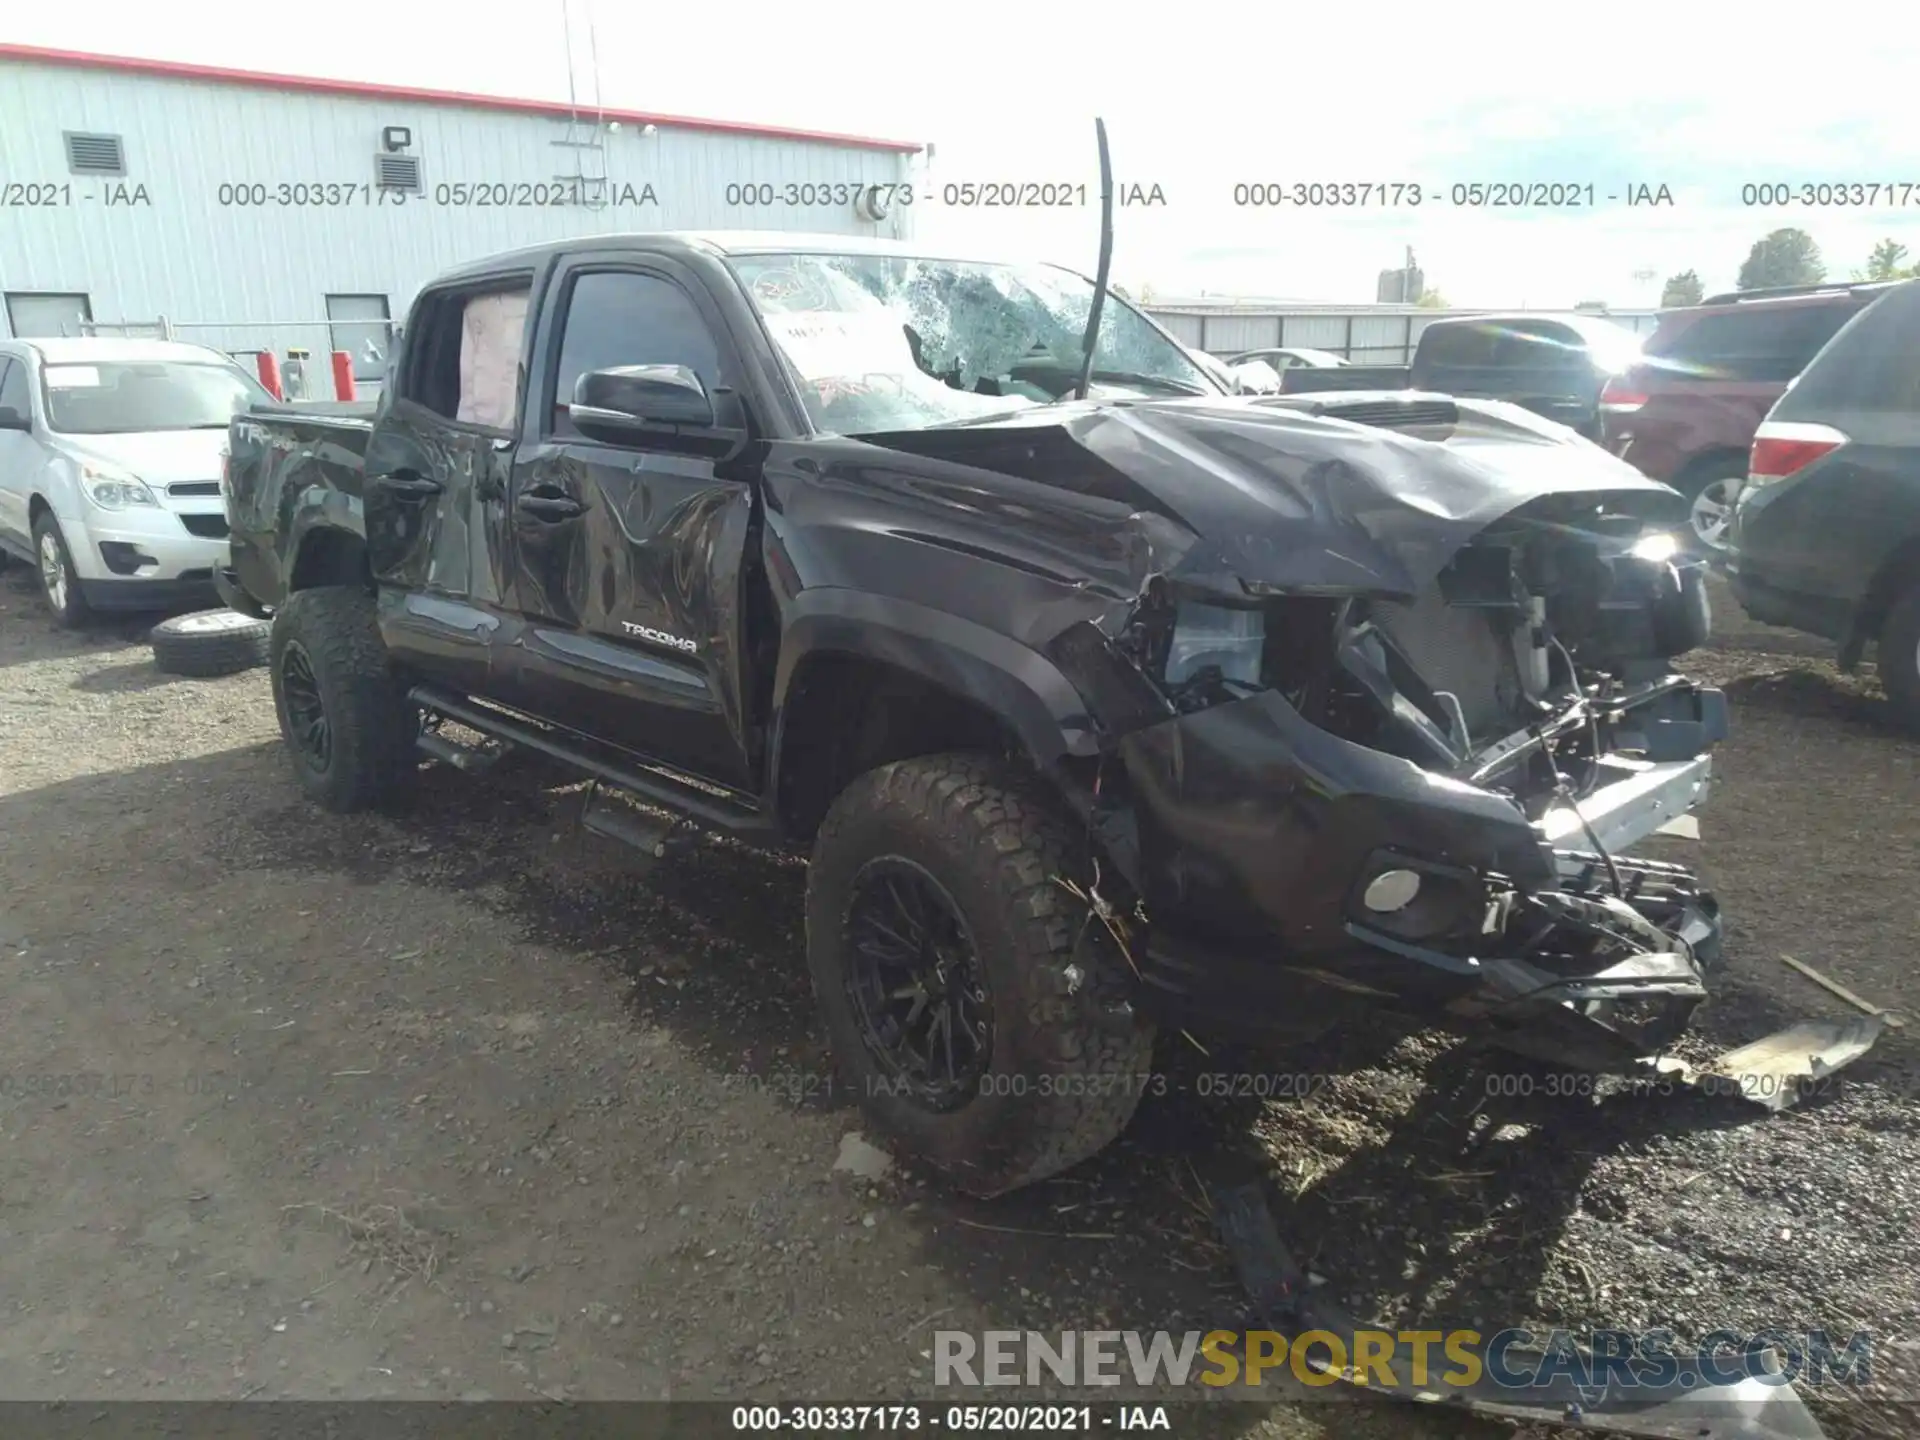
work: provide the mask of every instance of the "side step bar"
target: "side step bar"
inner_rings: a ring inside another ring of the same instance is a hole
[[[674,813],[702,828],[763,848],[779,844],[777,824],[760,808],[710,794],[663,773],[645,771],[595,756],[535,724],[422,684],[409,690],[409,699],[427,711],[445,717],[500,742],[536,751],[648,804]],[[588,827],[656,854],[665,834],[655,835],[640,815],[629,821],[596,815]],[[440,748],[459,749],[452,742],[427,731],[420,746],[427,753],[444,759]],[[463,769],[485,768],[485,763],[455,759],[451,762]]]

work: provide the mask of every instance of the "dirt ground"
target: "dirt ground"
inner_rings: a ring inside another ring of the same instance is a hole
[[[1236,1165],[1271,1176],[1283,1230],[1356,1311],[1389,1322],[1629,1326],[1872,1329],[1879,1385],[1915,1394],[1902,1343],[1920,1327],[1920,1069],[1910,1032],[1895,1032],[1829,1091],[1784,1116],[1697,1095],[1548,1097],[1548,1071],[1429,1034],[1370,1033],[1262,1057],[1163,1041],[1166,1094],[1149,1097],[1124,1142],[1067,1177],[994,1204],[959,1201],[903,1168],[870,1182],[832,1168],[859,1112],[830,1079],[800,949],[803,868],[718,844],[643,867],[576,824],[583,791],[531,763],[473,780],[434,766],[407,814],[345,820],[301,803],[285,771],[264,672],[193,682],[153,671],[137,620],[56,633],[17,566],[0,591],[0,1398],[930,1399],[933,1331],[1235,1328],[1248,1314],[1199,1199],[1198,1178]],[[1716,643],[1690,663],[1729,689],[1736,723],[1698,841],[1662,842],[1716,885],[1729,917],[1729,972],[1698,1041],[1720,1049],[1799,1019],[1853,1013],[1779,962],[1792,953],[1874,1000],[1920,1016],[1917,744],[1888,726],[1873,678],[1837,676],[1825,645],[1745,625],[1721,595]],[[1496,1435],[1505,1429],[1433,1413],[1314,1402],[1234,1423],[1285,1436]],[[1822,1401],[1830,1434],[1904,1434],[1894,1411]],[[1260,1075],[1254,1090],[1308,1089],[1307,1099],[1202,1098],[1200,1074]]]

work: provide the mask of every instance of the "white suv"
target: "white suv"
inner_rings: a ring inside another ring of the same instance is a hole
[[[227,522],[221,478],[229,418],[271,394],[228,356],[204,347],[167,341],[50,338],[0,341],[0,552],[11,552],[37,567],[44,596],[58,623],[74,626],[94,610],[180,609],[216,604],[213,571],[228,562]]]

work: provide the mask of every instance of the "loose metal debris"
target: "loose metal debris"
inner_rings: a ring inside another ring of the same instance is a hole
[[[1449,1386],[1436,1379],[1430,1386],[1366,1384],[1349,1370],[1332,1373],[1330,1365],[1320,1369],[1362,1390],[1404,1401],[1455,1406],[1494,1418],[1560,1425],[1589,1424],[1606,1431],[1661,1440],[1824,1440],[1824,1433],[1790,1383],[1747,1379],[1734,1386],[1679,1385],[1656,1387],[1582,1386],[1562,1375],[1524,1388],[1497,1385],[1485,1372],[1473,1385]],[[1282,1241],[1260,1185],[1246,1184],[1214,1190],[1214,1212],[1218,1226],[1262,1322],[1281,1334],[1322,1330],[1338,1336],[1386,1328],[1362,1323],[1315,1286]],[[1401,1344],[1387,1362],[1396,1377],[1416,1374],[1414,1348]],[[1515,1361],[1525,1352],[1508,1350]]]
[[[1807,1021],[1728,1052],[1697,1072],[1681,1065],[1678,1072],[1690,1084],[1707,1093],[1734,1093],[1776,1112],[1788,1109],[1801,1098],[1821,1093],[1832,1074],[1867,1052],[1888,1024],[1884,1015],[1865,1015],[1847,1022]]]

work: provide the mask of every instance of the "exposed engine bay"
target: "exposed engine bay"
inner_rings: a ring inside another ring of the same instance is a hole
[[[1684,867],[1620,853],[1697,805],[1711,776],[1710,748],[1727,733],[1725,698],[1675,673],[1670,660],[1705,641],[1710,627],[1703,564],[1649,519],[1643,495],[1596,488],[1536,495],[1478,527],[1409,585],[1270,585],[1177,564],[1147,578],[1131,607],[1062,634],[1051,649],[1113,733],[1125,780],[1101,783],[1093,817],[1151,918],[1142,977],[1166,999],[1232,1024],[1208,998],[1222,973],[1238,978],[1230,1008],[1245,1013],[1248,986],[1303,1030],[1332,1024],[1354,1003],[1433,1010],[1492,1029],[1510,1046],[1597,1069],[1632,1069],[1683,1031],[1719,951],[1718,906]],[[1323,564],[1388,569],[1382,560],[1328,546]]]
[[[1723,700],[1673,674],[1668,660],[1705,640],[1709,623],[1700,562],[1680,558],[1670,538],[1630,517],[1561,502],[1511,516],[1467,547],[1413,601],[1281,598],[1234,609],[1152,595],[1136,615],[1121,647],[1182,715],[1270,691],[1317,730],[1511,802],[1555,858],[1552,876],[1433,864],[1456,856],[1410,853],[1404,864],[1376,864],[1361,889],[1348,934],[1473,964],[1495,984],[1497,1000],[1462,995],[1457,1011],[1512,1023],[1518,1040],[1551,1000],[1606,1026],[1584,1053],[1599,1068],[1643,1056],[1676,1036],[1705,992],[1700,973],[1717,955],[1716,907],[1684,870],[1615,855],[1698,802],[1709,776],[1708,747],[1726,732]],[[1556,1034],[1536,1048],[1569,1059],[1567,1034]],[[1378,836],[1389,857],[1397,836]]]

